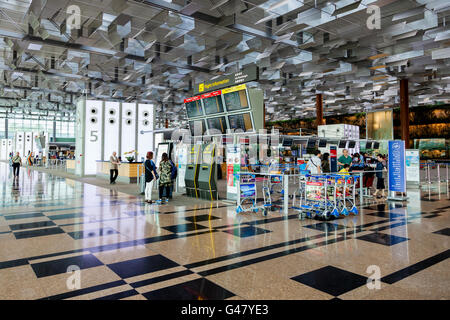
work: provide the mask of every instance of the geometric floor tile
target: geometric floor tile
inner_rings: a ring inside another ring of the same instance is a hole
[[[222,232],[224,232],[243,238],[257,235],[272,232],[272,231],[259,228],[251,226],[245,226],[247,227],[242,227],[231,229],[226,230],[222,230]]]
[[[40,228],[49,226],[53,226],[56,224],[52,221],[39,221],[41,222],[36,222],[17,224],[9,225],[9,228],[13,231],[27,229]]]
[[[46,236],[65,233],[63,229],[56,227],[52,227],[54,228],[50,228],[31,230],[17,232],[13,232],[16,239],[23,239],[35,237]]]
[[[3,217],[7,220],[24,219],[28,218],[41,217],[45,217],[45,215],[39,212],[37,213],[26,213],[22,214],[6,215]]]
[[[220,218],[212,215],[206,214],[202,215],[201,215],[185,217],[184,219],[193,223],[198,222],[207,221],[211,220],[222,219]]]
[[[444,228],[444,229],[437,231],[436,231],[432,233],[439,234],[449,236],[450,236],[450,228]]]
[[[341,229],[345,229],[346,227],[342,225],[331,223],[325,222],[327,223],[321,222],[323,223],[318,223],[310,225],[304,226],[302,227],[318,230],[324,232],[332,232],[337,231]]]
[[[174,233],[180,233],[192,231],[200,229],[206,229],[207,227],[193,223],[189,223],[185,224],[175,225],[170,226],[162,227],[164,229]]]
[[[150,300],[223,300],[236,295],[205,278],[198,279],[175,285],[142,294],[145,297]]]
[[[329,294],[335,297],[357,288],[367,283],[367,278],[363,276],[331,266],[327,266],[298,276],[290,278],[293,280],[321,291]]]
[[[31,266],[35,273],[38,278],[50,276],[67,272],[69,266],[77,266],[80,270],[84,269],[99,266],[104,264],[94,256],[90,254],[83,255],[55,260],[42,262],[38,263],[31,263]]]
[[[108,267],[123,279],[157,271],[179,266],[178,264],[171,260],[163,256],[158,254],[158,255],[149,256],[141,258],[124,261],[111,264],[107,265]]]
[[[388,246],[390,246],[409,240],[408,238],[380,233],[373,233],[365,235],[364,235],[357,238],[357,239],[364,240],[369,242],[376,243]]]

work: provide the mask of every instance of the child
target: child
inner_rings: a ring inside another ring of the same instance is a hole
[[[373,195],[374,197],[380,198],[385,197],[384,192],[385,187],[384,184],[383,172],[382,172],[385,167],[384,163],[384,159],[382,155],[378,153],[377,158],[377,162],[375,170],[376,170],[377,184],[376,189],[377,187],[377,189]],[[382,194],[380,197],[378,196],[378,192],[380,189]]]
[[[349,171],[350,165],[348,164],[344,164],[343,168],[339,171],[340,174],[345,175],[349,175]]]

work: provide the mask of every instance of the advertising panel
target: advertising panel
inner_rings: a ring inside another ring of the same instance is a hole
[[[403,140],[398,140],[392,141],[392,140],[388,142],[389,157],[388,155],[388,175],[389,191],[402,192],[406,192],[406,188],[405,151],[405,144]]]

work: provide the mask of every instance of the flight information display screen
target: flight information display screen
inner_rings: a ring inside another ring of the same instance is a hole
[[[225,134],[227,129],[227,126],[226,121],[224,116],[220,117],[211,118],[207,119],[207,122],[209,130],[214,129],[218,130],[223,134]]]
[[[203,103],[206,115],[221,113],[224,111],[223,105],[221,97],[221,91],[216,91],[214,92],[213,92],[202,95]]]
[[[205,120],[195,120],[193,121],[189,121],[189,125],[192,137],[193,136],[198,136],[203,135],[206,130]]]
[[[224,94],[225,106],[226,104],[227,111],[233,111],[247,109],[249,108],[246,91],[245,89],[228,93]]]
[[[192,97],[194,98],[185,99],[185,104],[187,115],[190,118],[201,116],[203,115],[203,112],[201,104],[200,97]]]
[[[244,131],[249,131],[253,129],[252,121],[251,118],[250,113],[245,113],[243,114],[229,115],[228,117],[230,128],[236,130],[236,129],[240,129]]]

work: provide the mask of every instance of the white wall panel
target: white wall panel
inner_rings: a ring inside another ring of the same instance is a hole
[[[25,132],[24,149],[24,155],[27,156],[28,156],[29,152],[33,152],[32,132]]]
[[[15,139],[15,147],[14,154],[17,152],[19,152],[21,157],[25,156],[24,155],[24,136],[25,136],[24,132],[16,132]]]
[[[102,129],[102,123],[103,119],[102,114],[102,106],[103,102],[95,100],[86,100],[85,128],[85,147],[84,156],[85,166],[84,175],[96,175],[96,168],[97,160],[101,160],[101,153],[103,140]]]
[[[122,157],[122,161],[126,161],[126,155],[123,154],[136,149],[136,103],[123,103],[122,106],[121,134],[120,138],[121,144],[121,152],[120,156]],[[139,160],[140,155],[138,155]]]
[[[7,139],[1,139],[0,146],[0,159],[2,160],[6,160],[8,159],[8,155],[7,148],[8,150],[7,143]]]
[[[13,139],[7,139],[7,159],[9,159],[9,153],[13,152]]]
[[[139,153],[138,156],[138,161],[140,161],[142,156],[145,158],[147,151],[154,151],[154,132],[152,132],[141,134],[141,131],[145,131],[154,130],[154,106],[151,104],[138,104],[138,119],[137,134],[138,138],[137,149]]]
[[[119,102],[105,102],[104,127],[104,152],[103,157],[104,161],[108,161],[111,155],[115,150],[119,156],[119,138],[120,110],[120,106]]]

